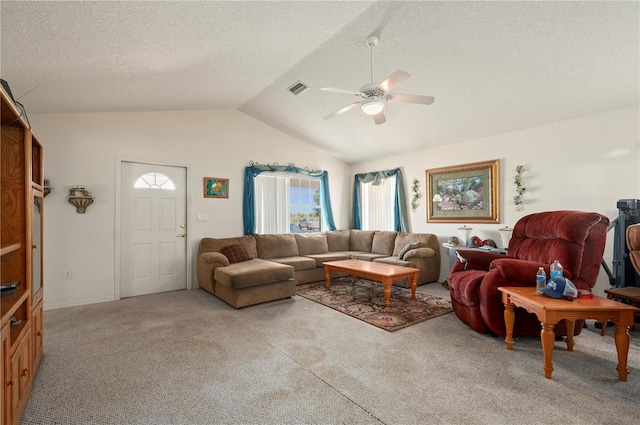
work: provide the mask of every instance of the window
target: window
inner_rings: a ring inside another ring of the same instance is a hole
[[[380,171],[359,174],[355,174],[354,183],[353,212],[353,229],[392,230],[410,232],[403,176],[400,167],[392,170]]]
[[[300,168],[291,163],[285,166],[267,164],[267,165],[252,163],[245,168],[245,179],[243,199],[243,226],[245,235],[252,235],[256,233],[280,233],[314,231],[318,231],[326,226],[326,230],[335,230],[329,190],[329,179],[327,171]],[[258,182],[261,175],[269,177],[278,176],[284,180],[276,180],[272,189],[265,188],[265,184]],[[291,205],[293,201],[293,212]]]
[[[361,225],[362,230],[394,230],[394,213],[396,182],[396,177],[395,176],[380,180],[379,185],[374,185],[373,182],[364,183],[360,183],[362,220]]]
[[[148,189],[171,190],[176,190],[173,182],[165,175],[160,173],[150,172],[138,178],[134,185],[134,188],[139,189]]]
[[[264,173],[255,177],[255,202],[256,232],[260,234],[312,232],[319,231],[321,227],[320,183],[317,179],[298,176],[294,177]]]

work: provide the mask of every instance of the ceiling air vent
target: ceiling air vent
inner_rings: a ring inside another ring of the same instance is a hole
[[[300,95],[309,90],[309,87],[307,86],[303,83],[299,81],[298,81],[288,88],[288,89],[292,94],[296,95]]]

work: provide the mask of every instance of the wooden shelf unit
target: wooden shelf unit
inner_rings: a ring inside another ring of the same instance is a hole
[[[0,411],[1,425],[19,424],[30,394],[34,376],[42,358],[43,336],[43,308],[42,247],[44,179],[43,156],[43,146],[33,132],[21,109],[16,106],[4,89],[0,88],[1,104],[0,185],[0,250],[1,258],[0,279],[3,284],[19,281],[20,285],[14,293],[0,297]]]

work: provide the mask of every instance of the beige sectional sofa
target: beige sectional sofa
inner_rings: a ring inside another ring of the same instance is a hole
[[[367,231],[346,229],[308,234],[278,234],[246,236],[231,238],[203,238],[200,243],[197,262],[197,274],[200,287],[236,308],[293,296],[296,292],[295,285],[324,280],[325,274],[323,266],[324,262],[348,259],[356,259],[419,268],[418,285],[435,281],[439,278],[440,256],[437,237],[433,234],[411,233],[388,231]],[[224,250],[241,247],[242,254],[239,259]],[[399,255],[411,243],[419,247],[408,250],[400,260]],[[409,288],[410,282],[406,279],[395,284]],[[226,252],[230,257],[225,256],[222,252]]]

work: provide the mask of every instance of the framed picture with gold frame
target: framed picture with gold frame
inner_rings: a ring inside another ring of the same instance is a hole
[[[223,178],[208,177],[204,177],[204,198],[228,198],[229,194],[229,179]]]
[[[436,223],[499,223],[499,160],[487,161],[426,170],[427,206],[427,222]]]

